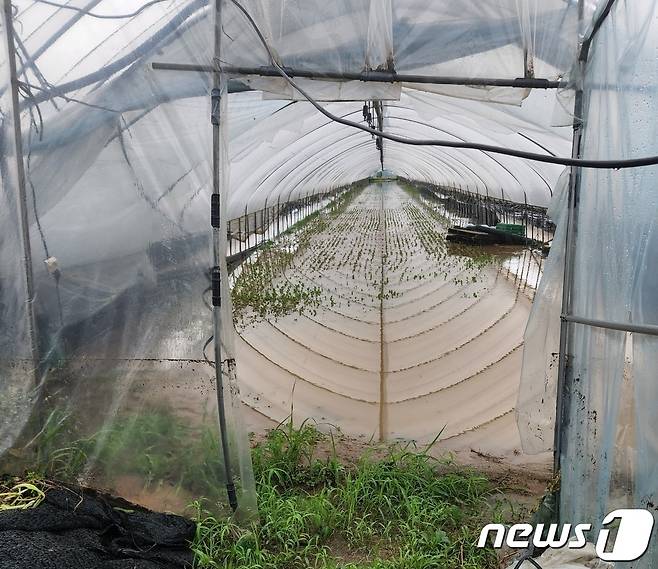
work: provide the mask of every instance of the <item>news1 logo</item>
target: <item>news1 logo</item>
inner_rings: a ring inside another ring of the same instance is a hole
[[[606,515],[602,523],[602,528],[599,532],[595,547],[597,556],[603,561],[633,561],[641,557],[648,549],[654,524],[654,516],[647,509],[617,509]],[[485,547],[490,533],[494,533],[493,548],[500,548],[505,543],[512,548],[528,548],[531,542],[537,548],[557,548],[582,549],[586,544],[585,532],[591,531],[591,524],[577,524],[573,527],[574,539],[569,539],[572,529],[572,524],[550,524],[545,532],[545,524],[514,524],[507,530],[503,524],[488,524],[481,531],[478,542],[478,547]],[[617,529],[613,547],[608,552],[608,542],[613,526]]]

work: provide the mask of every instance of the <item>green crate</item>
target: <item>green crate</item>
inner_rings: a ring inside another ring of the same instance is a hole
[[[521,224],[498,223],[495,229],[509,233],[520,236],[525,236],[525,226]]]

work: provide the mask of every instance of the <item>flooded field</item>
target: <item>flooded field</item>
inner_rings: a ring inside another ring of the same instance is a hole
[[[447,219],[410,191],[393,182],[371,185],[356,194],[339,210],[311,221],[302,229],[304,246],[281,240],[289,256],[274,279],[274,286],[290,285],[309,292],[307,305],[280,316],[267,315],[238,321],[238,355],[240,381],[249,429],[257,433],[292,414],[297,422],[310,417],[322,424],[338,426],[344,434],[367,440],[410,440],[427,444],[440,434],[438,447],[458,451],[472,451],[521,460],[519,438],[513,412],[519,383],[523,332],[530,308],[529,288],[521,286],[521,279],[509,270],[510,265],[522,267],[530,262],[530,255],[514,257],[506,248],[477,249],[446,247]]]
[[[424,199],[411,187],[389,182],[351,188],[320,210],[297,219],[278,236],[264,242],[231,276],[240,400],[232,397],[228,434],[235,480],[253,500],[248,447],[239,416],[256,441],[291,416],[297,426],[308,420],[320,430],[334,432],[338,457],[349,462],[380,443],[409,442],[422,446],[436,440],[432,453],[454,452],[460,462],[476,463],[496,477],[516,465],[543,481],[547,457],[522,455],[514,413],[519,385],[524,332],[539,267],[531,251],[506,247],[473,247],[445,242],[450,213]],[[194,276],[174,272],[150,287],[135,288],[123,301],[66,333],[66,347],[78,357],[53,361],[43,399],[32,420],[34,425],[13,453],[17,463],[34,464],[60,479],[84,482],[154,507],[183,512],[198,494],[221,502],[226,475],[217,437],[217,401],[212,360],[207,358],[210,312],[201,300],[208,291],[203,271]],[[118,328],[117,320],[130,323]]]

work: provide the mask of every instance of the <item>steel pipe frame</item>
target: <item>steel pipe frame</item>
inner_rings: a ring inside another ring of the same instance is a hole
[[[571,167],[568,194],[568,206],[561,314],[555,424],[554,431],[553,465],[555,477],[561,472],[561,457],[564,452],[569,416],[570,397],[572,389],[572,383],[570,347],[572,337],[570,324],[575,323],[591,326],[628,331],[640,325],[625,324],[582,318],[571,314],[576,248],[576,237],[578,229],[578,211],[581,175],[581,167]],[[583,117],[585,107],[583,81],[589,54],[594,38],[610,13],[616,0],[608,0],[606,5],[595,22],[590,32],[581,42],[578,60],[578,84],[575,92],[572,157],[580,159],[582,151]],[[583,22],[584,0],[578,0],[579,20],[580,28]],[[556,508],[558,519],[560,518],[560,493],[559,488],[557,492]]]
[[[296,77],[314,79],[387,83],[397,83],[401,82],[443,85],[509,87],[518,88],[558,89],[568,86],[568,82],[551,80],[542,78],[474,78],[447,76],[434,76],[378,71],[350,72],[324,71],[318,71],[284,67],[287,74],[292,78]],[[247,76],[255,76],[281,78],[280,74],[274,67],[268,66],[251,67],[229,66],[225,65],[220,67],[221,71],[228,76],[236,77]],[[211,65],[159,62],[151,63],[153,70],[163,70],[213,73],[217,70]]]
[[[219,434],[224,467],[225,483],[229,505],[235,512],[239,505],[237,497],[228,437],[226,413],[226,403],[224,395],[224,380],[222,366],[223,362],[221,340],[222,330],[221,299],[218,306],[213,299],[213,341],[215,365],[216,395],[218,407]],[[222,195],[221,178],[220,174],[221,160],[221,121],[225,119],[221,115],[221,98],[224,87],[224,78],[219,70],[213,70],[212,79],[211,107],[212,139],[212,195],[216,196],[219,204],[227,197]],[[213,271],[226,272],[226,228],[221,225],[221,204],[218,226],[213,225],[212,230],[213,256]],[[214,56],[218,61],[221,57],[222,17],[222,10],[223,0],[214,0]],[[227,373],[231,373],[231,362],[227,360]],[[219,292],[219,298],[223,293],[220,277]]]
[[[7,54],[10,77],[11,101],[11,109],[13,125],[13,140],[15,148],[18,194],[19,219],[23,252],[23,265],[25,276],[25,283],[26,305],[28,320],[28,331],[32,359],[34,388],[38,388],[40,384],[40,366],[41,362],[39,340],[37,336],[37,327],[34,303],[35,297],[32,253],[30,236],[25,166],[23,158],[23,143],[18,92],[18,78],[16,65],[13,20],[11,0],[5,0],[2,6],[6,39]]]
[[[560,316],[562,321],[606,329],[647,335],[658,336],[658,325],[644,324],[623,323],[604,320],[586,318],[575,315],[564,314]]]

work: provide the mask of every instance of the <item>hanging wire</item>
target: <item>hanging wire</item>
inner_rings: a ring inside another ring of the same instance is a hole
[[[271,63],[279,74],[283,78],[321,113],[333,121],[398,143],[417,146],[433,146],[477,150],[566,166],[601,169],[624,169],[658,164],[658,155],[632,159],[610,160],[601,160],[581,159],[551,156],[502,147],[468,142],[431,139],[414,139],[391,134],[336,116],[322,106],[287,74],[285,70],[277,61],[274,53],[258,25],[250,14],[238,0],[231,0],[248,21],[266,50]]]
[[[31,175],[32,143],[33,132],[37,133],[40,141],[43,140],[44,124],[43,117],[38,104],[29,107],[30,124],[28,132],[28,151],[26,159],[26,179],[30,187],[32,200],[32,207],[35,221],[42,244],[46,258],[44,262],[48,262],[51,258],[47,241],[41,222],[37,207],[37,197],[35,187]],[[64,327],[63,307],[60,288],[61,271],[55,265],[52,271],[47,267],[47,271],[52,276],[55,283],[55,287],[59,320],[60,328]],[[18,82],[18,88],[25,97],[32,99],[33,95],[29,87],[25,83]],[[37,125],[37,119],[35,116],[35,110],[39,122]]]
[[[110,15],[108,14],[99,14],[74,6],[59,3],[48,0],[34,0],[36,3],[43,4],[59,8],[60,9],[66,9],[82,13],[87,16],[99,19],[124,19],[133,18],[152,6],[169,0],[153,0],[145,4],[135,11],[131,13],[125,14]]]
[[[188,26],[195,24],[205,16],[201,11],[207,4],[209,0],[190,0],[189,4],[178,10],[175,15],[143,42],[131,51],[113,60],[104,66],[76,79],[59,84],[49,91],[45,90],[35,96],[35,103],[42,102],[60,94],[75,91],[100,82],[123,70],[136,61],[157,48],[173,34],[178,33],[183,25]],[[41,54],[38,49],[37,52],[32,54],[32,60]],[[60,37],[63,30],[55,37],[50,39],[54,41]],[[127,49],[131,44],[125,44],[122,49]]]

